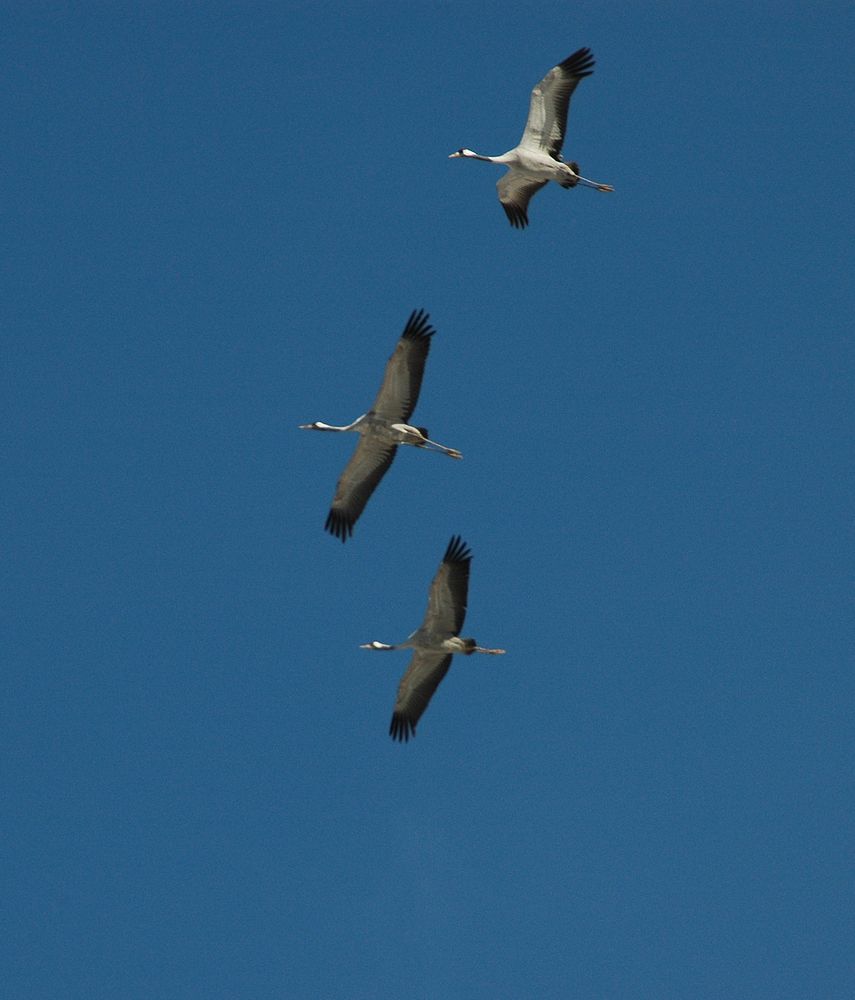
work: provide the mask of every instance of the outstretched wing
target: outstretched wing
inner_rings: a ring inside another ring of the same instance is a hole
[[[423,310],[417,310],[411,314],[404,330],[386,366],[383,382],[372,408],[376,414],[393,422],[407,422],[412,414],[418,401],[426,360],[429,352],[431,339],[435,332],[429,321],[429,315]]]
[[[458,635],[464,623],[467,606],[471,551],[459,536],[452,536],[441,563],[430,587],[427,610],[421,628],[434,636],[444,636],[449,638]]]
[[[551,157],[558,158],[562,150],[566,129],[570,99],[580,80],[592,74],[595,61],[589,48],[585,47],[574,53],[547,73],[532,91],[528,119],[519,146],[547,152]]]
[[[509,171],[497,181],[497,187],[499,199],[512,227],[522,229],[528,225],[527,207],[532,196],[548,182],[529,179],[515,171]]]
[[[344,541],[352,534],[354,524],[361,514],[369,498],[392,463],[397,450],[396,445],[378,441],[370,435],[361,436],[354,452],[337,483],[335,494],[325,525],[327,531]]]
[[[415,651],[407,670],[401,679],[389,731],[394,741],[406,742],[415,735],[416,724],[427,707],[431,698],[451,665],[452,655],[434,652]]]

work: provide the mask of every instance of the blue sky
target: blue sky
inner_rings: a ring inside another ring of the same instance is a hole
[[[853,385],[851,4],[540,4],[534,17],[502,1],[484,5],[3,5],[0,68],[6,116],[2,148],[2,558],[3,978],[9,998],[665,998],[847,998],[853,995]],[[465,461],[405,449],[344,547],[322,531],[330,498],[355,439],[298,432],[302,421],[350,422],[369,405],[407,315],[423,307],[437,328],[416,419]],[[518,142],[532,86],[554,63],[587,44],[598,64],[575,94],[565,152],[616,194],[546,188],[532,203],[529,230],[512,231],[494,195],[499,168],[446,158],[461,145],[496,155]],[[357,647],[370,639],[398,642],[421,622],[429,581],[452,533],[474,549],[467,632],[509,655],[456,661],[408,746],[393,744],[386,732],[406,654],[375,656]]]

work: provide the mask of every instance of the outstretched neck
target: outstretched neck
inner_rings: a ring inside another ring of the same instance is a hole
[[[398,646],[381,643],[377,641],[373,641],[368,643],[360,645],[360,648],[374,650],[379,650],[388,651],[397,649]]]
[[[462,148],[454,153],[450,154],[449,158],[469,158],[493,163],[502,162],[502,158],[480,154],[470,149]]]
[[[310,429],[322,431],[334,431],[338,432],[343,431],[347,431],[353,429],[354,424],[342,426],[331,425],[320,421],[317,421],[312,423],[303,425],[299,425],[299,429]]]

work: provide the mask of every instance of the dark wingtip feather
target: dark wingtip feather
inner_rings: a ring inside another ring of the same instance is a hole
[[[399,713],[395,712],[392,717],[390,725],[389,732],[393,740],[400,742],[407,742],[411,736],[415,737],[416,729],[416,725],[407,718]]]
[[[469,562],[473,556],[467,544],[456,534],[450,540],[443,558],[443,562],[458,563]]]
[[[586,47],[582,47],[558,65],[560,69],[569,75],[580,78],[587,76],[592,75],[595,61],[590,48]]]
[[[524,229],[528,224],[527,212],[516,204],[501,202],[503,208],[513,228]]]
[[[429,314],[422,309],[412,311],[401,337],[410,340],[423,340],[428,339],[434,335],[436,331],[429,322]]]
[[[353,534],[353,526],[354,522],[344,513],[331,507],[325,523],[325,529],[334,536],[340,538],[343,543]]]

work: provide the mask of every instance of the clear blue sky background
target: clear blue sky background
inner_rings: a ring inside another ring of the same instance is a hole
[[[3,4],[0,19],[2,95],[2,542],[3,994],[11,998],[437,998],[848,998],[855,995],[853,895],[853,527],[852,59],[855,19],[850,3],[550,3],[474,5]],[[304,420],[351,421],[368,406],[408,313],[425,307],[438,327],[416,418],[466,459],[404,451],[345,546],[322,531],[333,487],[356,439],[298,432]],[[552,65],[585,44],[598,62],[575,96],[566,153],[616,194],[547,188],[532,202],[530,229],[512,231],[495,197],[498,167],[446,159],[460,145],[498,154],[518,142],[532,86]],[[405,656],[359,651],[365,640],[399,641],[422,620],[428,583],[453,532],[475,550],[467,632],[509,655],[456,661],[409,746],[393,745],[386,731]]]

